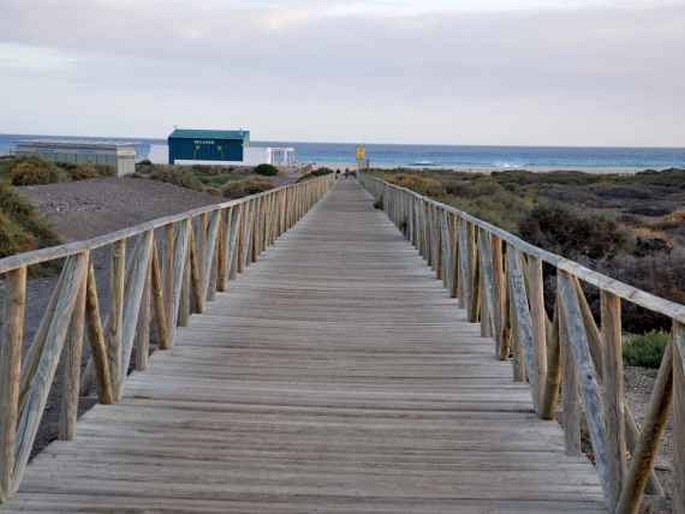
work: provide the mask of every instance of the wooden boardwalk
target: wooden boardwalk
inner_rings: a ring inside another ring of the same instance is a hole
[[[595,471],[586,459],[565,456],[562,430],[555,421],[542,421],[534,414],[528,385],[512,383],[511,364],[495,360],[492,340],[481,338],[478,325],[470,324],[419,256],[356,182],[344,180],[292,230],[286,234],[199,315],[193,317],[188,328],[180,328],[174,349],[152,355],[150,370],[129,376],[121,403],[96,406],[78,421],[76,441],[53,443],[31,463],[18,494],[3,508],[7,511],[66,512],[173,512],[325,513],[604,512],[605,501]]]

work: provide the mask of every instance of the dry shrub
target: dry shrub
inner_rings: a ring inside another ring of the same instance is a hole
[[[156,170],[149,178],[169,183],[197,191],[204,191],[204,185],[194,174],[191,169],[182,167],[164,167]]]
[[[270,164],[260,164],[254,168],[254,173],[264,176],[274,176],[278,175],[279,171],[276,167]]]
[[[17,192],[8,184],[0,183],[0,258],[10,255],[60,243],[59,239],[45,219],[31,203],[27,198]]]
[[[666,230],[679,227],[685,225],[685,210],[676,210],[676,211],[666,214],[660,218],[652,222],[651,226],[652,225],[655,229]]]
[[[447,192],[442,182],[434,178],[426,176],[422,176],[417,174],[401,173],[402,174],[393,175],[388,177],[388,181],[402,187],[410,189],[424,195],[431,196],[436,196],[443,195]]]
[[[270,179],[263,177],[252,177],[244,179],[229,182],[223,186],[221,190],[224,197],[234,199],[259,193],[273,188],[274,184]]]
[[[534,208],[520,224],[520,231],[523,238],[537,246],[572,259],[579,260],[586,258],[593,260],[606,259],[626,251],[630,248],[632,240],[626,230],[612,219],[603,216],[582,213],[559,205],[547,204],[540,204]]]
[[[71,179],[72,180],[76,181],[96,178],[100,176],[100,172],[95,165],[89,164],[77,165],[79,166],[70,167],[66,170]]]
[[[9,166],[9,175],[12,185],[22,186],[35,185],[41,185],[65,181],[69,181],[69,175],[53,163],[36,158],[30,157],[17,159]]]

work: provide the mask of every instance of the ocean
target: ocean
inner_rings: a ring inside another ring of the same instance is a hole
[[[459,168],[464,169],[581,169],[601,171],[640,169],[660,169],[672,167],[685,167],[685,148],[556,147],[512,146],[417,145],[396,144],[367,144],[366,155],[372,166],[383,167]],[[287,146],[295,148],[297,161],[304,164],[312,163],[319,164],[350,165],[354,164],[356,144],[332,143],[253,141],[251,146]],[[136,144],[139,159],[148,158],[154,162],[165,163],[167,158],[166,141],[162,139],[121,137],[115,138],[51,136],[45,135],[0,134],[0,155],[8,154],[14,141],[33,138],[71,139],[101,141],[108,140],[127,141]]]

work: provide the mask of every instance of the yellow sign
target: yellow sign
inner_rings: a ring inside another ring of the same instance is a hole
[[[356,148],[356,159],[357,161],[361,161],[365,159],[366,158],[366,154],[365,147],[359,144]]]

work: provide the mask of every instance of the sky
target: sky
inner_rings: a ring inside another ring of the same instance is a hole
[[[0,133],[164,137],[175,127],[251,129],[252,140],[325,141],[376,143],[608,146],[685,146],[685,0],[34,0],[2,0],[0,22]]]

